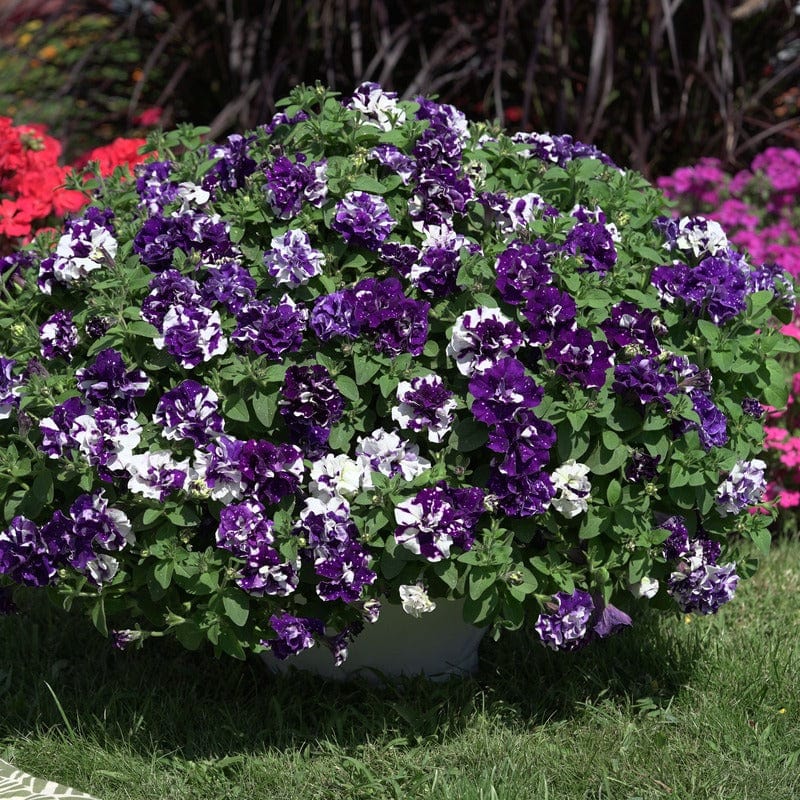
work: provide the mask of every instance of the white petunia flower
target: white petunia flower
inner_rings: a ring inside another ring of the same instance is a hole
[[[571,459],[552,472],[552,481],[557,494],[552,501],[553,507],[567,518],[572,518],[588,510],[588,498],[591,488],[591,484],[587,477],[589,470],[588,466]]]
[[[407,614],[416,618],[420,618],[422,614],[431,612],[436,609],[436,604],[429,597],[422,585],[418,584],[414,585],[401,585],[399,591],[402,602],[403,611]]]

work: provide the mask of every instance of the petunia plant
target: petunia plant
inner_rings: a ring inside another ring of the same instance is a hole
[[[640,604],[711,614],[727,601],[755,563],[739,552],[746,539],[767,550],[769,514],[749,514],[763,492],[763,404],[782,406],[787,382],[774,356],[794,346],[773,321],[791,317],[794,286],[778,268],[753,264],[732,247],[717,224],[699,217],[669,220],[662,194],[594,148],[561,135],[507,134],[427,98],[405,103],[371,83],[344,99],[319,86],[296,88],[270,124],[211,146],[190,127],[151,138],[158,159],[137,167],[135,182],[118,173],[97,183],[93,205],[53,236],[4,259],[0,353],[0,469],[4,522],[0,538],[0,582],[46,587],[66,605],[85,606],[96,626],[122,646],[169,633],[192,649],[206,641],[233,657],[268,649],[281,659],[314,645],[327,647],[341,664],[349,643],[389,602],[420,618],[447,599],[463,599],[464,618],[495,633],[526,626],[552,649],[575,649],[631,624]]]

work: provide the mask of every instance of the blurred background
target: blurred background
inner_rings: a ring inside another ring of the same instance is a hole
[[[765,146],[800,147],[800,4],[794,0],[461,0],[160,0],[0,0],[0,114],[21,123],[41,123],[62,142],[67,159],[122,136],[142,135],[148,128],[186,122],[210,126],[213,139],[269,120],[277,102],[296,83],[320,81],[346,95],[363,80],[376,81],[407,99],[424,92],[459,107],[474,119],[499,119],[510,129],[569,134],[599,146],[621,165],[632,166],[654,179],[703,156],[717,157],[729,170],[744,166]]]

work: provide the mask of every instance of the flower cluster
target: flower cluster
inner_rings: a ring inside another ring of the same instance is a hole
[[[0,256],[6,256],[9,243],[19,239],[27,239],[55,217],[60,217],[69,212],[78,212],[89,200],[87,193],[66,188],[65,184],[75,170],[79,171],[92,161],[98,165],[103,176],[110,175],[116,167],[123,165],[133,166],[145,158],[137,152],[146,141],[141,139],[118,139],[110,145],[97,148],[83,155],[71,165],[65,167],[59,163],[62,149],[59,141],[46,133],[43,125],[15,125],[9,117],[0,117]]]
[[[787,346],[771,315],[787,313],[789,278],[738,253],[720,227],[708,218],[667,219],[663,198],[637,174],[621,170],[596,149],[565,136],[507,135],[422,96],[409,103],[369,82],[343,100],[322,88],[298,87],[269,125],[209,146],[187,130],[152,136],[153,157],[130,177],[116,172],[105,179],[90,208],[68,220],[56,243],[44,237],[2,263],[20,278],[8,286],[8,324],[0,327],[0,486],[5,498],[0,537],[0,584],[46,585],[85,602],[99,628],[112,616],[117,646],[140,645],[151,633],[171,633],[189,648],[207,642],[236,658],[266,649],[281,659],[321,645],[341,664],[355,635],[379,618],[381,603],[399,604],[412,617],[424,617],[446,598],[462,599],[467,620],[496,631],[528,625],[548,648],[571,651],[632,624],[635,604],[649,600],[707,614],[734,594],[736,533],[763,545],[768,514],[750,514],[764,490],[760,416],[765,406],[781,406],[781,370],[772,355]]]

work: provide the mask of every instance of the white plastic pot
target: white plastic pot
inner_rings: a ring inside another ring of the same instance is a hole
[[[357,677],[376,682],[382,675],[391,677],[423,675],[435,681],[446,680],[450,677],[475,673],[478,666],[478,647],[487,629],[474,626],[463,621],[463,601],[436,600],[436,609],[417,618],[407,615],[399,605],[383,604],[378,622],[365,625],[364,630],[348,648],[348,658],[341,667],[334,666],[332,655],[325,646],[316,646],[285,660],[279,660],[268,652],[262,655],[268,667],[275,672],[287,672],[293,667],[335,680]]]

